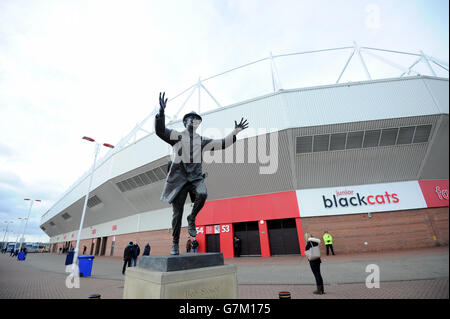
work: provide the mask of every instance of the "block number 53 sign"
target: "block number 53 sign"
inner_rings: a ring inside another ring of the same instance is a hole
[[[206,226],[207,227],[206,232],[206,234],[213,233],[217,234],[218,233],[227,233],[231,231],[230,226],[231,225],[213,225],[215,226]],[[203,234],[205,230],[204,229],[205,226],[198,226],[196,229],[197,233]],[[209,230],[208,231],[208,227],[211,229]]]

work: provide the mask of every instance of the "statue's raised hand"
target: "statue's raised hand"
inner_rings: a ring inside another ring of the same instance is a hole
[[[165,92],[160,92],[159,97],[160,110],[159,111],[160,114],[164,114],[165,108],[166,108],[166,104],[168,99],[166,98],[165,97]]]
[[[241,120],[239,124],[235,121],[235,129],[238,129],[243,130],[247,128],[248,128],[248,123],[246,119],[245,121],[242,117]]]

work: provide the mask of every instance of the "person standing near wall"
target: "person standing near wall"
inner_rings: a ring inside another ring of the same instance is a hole
[[[324,233],[323,238],[326,248],[326,253],[328,257],[329,253],[329,249],[331,249],[332,255],[335,255],[333,248],[333,241],[332,236],[328,233],[327,229]]]
[[[192,249],[193,253],[197,253],[197,250],[199,245],[198,241],[194,238],[194,240],[192,242]]]
[[[186,243],[186,253],[189,253],[191,251],[192,239],[191,241],[190,237]]]
[[[316,294],[324,294],[323,278],[322,278],[320,270],[321,259],[320,258],[320,249],[319,252],[319,256],[314,258],[308,257],[311,269],[314,275],[316,283],[317,290],[312,293]],[[320,243],[320,239],[315,238],[307,231],[304,236],[305,242],[307,243],[305,249],[305,253],[307,256],[311,256],[313,247],[318,247]]]
[[[133,250],[132,261],[132,267],[136,267],[137,261],[137,259],[140,254],[140,248],[137,242],[133,245],[133,247],[132,252]]]
[[[150,247],[149,243],[147,243],[144,249],[143,256],[149,256],[150,254],[151,247]]]
[[[239,237],[235,236],[234,235],[233,246],[234,244],[235,255],[236,257],[240,257],[241,245],[241,241]]]

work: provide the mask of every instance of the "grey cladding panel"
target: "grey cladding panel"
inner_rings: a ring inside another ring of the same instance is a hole
[[[437,128],[430,138],[428,145],[427,155],[424,162],[422,169],[416,179],[449,179],[449,119],[448,115],[442,115],[436,127]]]

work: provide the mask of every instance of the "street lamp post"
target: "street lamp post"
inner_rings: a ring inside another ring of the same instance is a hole
[[[81,236],[81,232],[83,227],[86,210],[89,196],[89,193],[92,185],[94,170],[95,172],[95,168],[97,157],[100,147],[101,144],[97,142],[92,138],[85,136],[82,139],[95,143],[95,150],[94,161],[91,170],[88,187],[84,202],[84,204],[81,219],[79,230],[77,236],[76,248],[75,248],[73,260],[72,265],[72,275],[73,275],[77,261],[79,249],[79,245]],[[103,143],[103,146],[111,148],[114,148],[114,146],[110,144],[106,143]]]
[[[30,205],[27,218],[26,217],[26,222],[24,228],[22,236],[22,239],[24,239],[24,237],[26,230],[32,207],[34,202],[41,202],[41,200],[26,198],[23,200],[30,201]],[[24,242],[21,242],[19,248],[19,252],[22,248],[22,243]]]
[[[19,241],[20,232],[17,232],[17,235],[16,240],[14,246],[14,251],[16,248],[17,244]],[[19,217],[18,220],[20,220],[19,230],[21,228],[22,224],[22,222],[27,218],[23,218]]]
[[[9,221],[8,223],[8,221],[4,221],[4,223],[8,224],[6,226],[5,234],[3,240],[4,246],[6,245],[7,248],[7,243],[5,243],[5,238],[7,234],[8,230],[9,224],[13,223],[13,221]],[[4,248],[3,246],[2,248]]]

